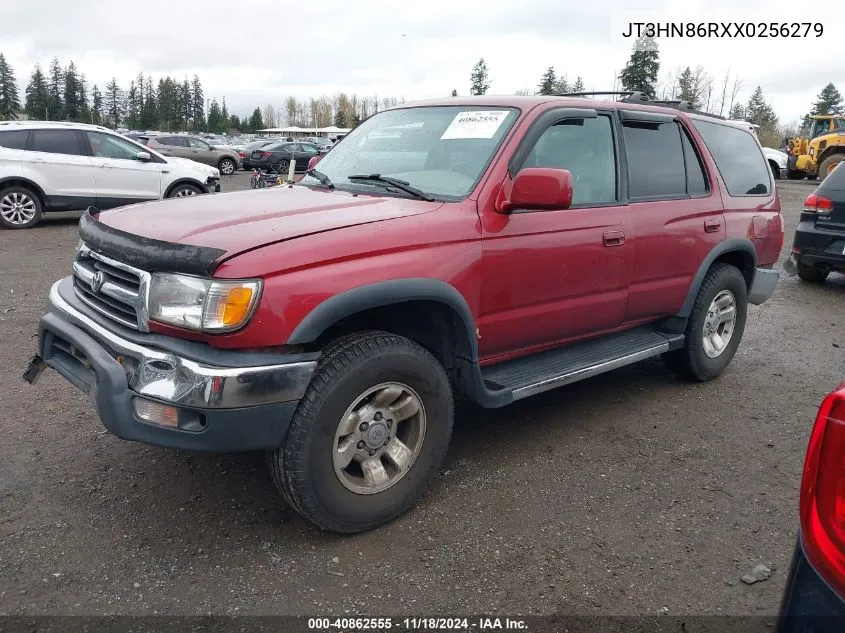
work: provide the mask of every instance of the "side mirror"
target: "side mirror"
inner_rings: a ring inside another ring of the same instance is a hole
[[[568,209],[572,205],[573,189],[572,174],[567,170],[563,169],[539,167],[530,167],[520,170],[514,179],[509,196],[501,194],[496,205],[496,211],[500,213],[507,213],[515,209],[558,210]]]
[[[144,151],[140,151],[135,155],[135,159],[142,162],[149,162],[152,158],[150,153]]]
[[[307,168],[309,170],[313,169],[320,161],[322,157],[318,155],[311,158],[308,163]]]

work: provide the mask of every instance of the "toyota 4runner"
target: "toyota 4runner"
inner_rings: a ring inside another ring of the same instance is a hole
[[[485,407],[496,407],[657,355],[685,379],[704,381],[722,374],[741,342],[749,305],[771,297],[780,274],[773,268],[784,241],[779,198],[758,141],[746,130],[685,108],[648,105],[643,99],[603,102],[579,97],[481,97],[409,103],[370,117],[311,168],[299,184],[265,190],[151,203],[82,215],[73,274],[51,287],[49,312],[41,318],[38,349],[24,376],[32,383],[46,365],[89,394],[103,424],[117,437],[166,447],[211,451],[267,451],[276,486],[289,503],[315,525],[337,532],[360,532],[393,519],[415,503],[437,472],[449,446],[456,395]]]

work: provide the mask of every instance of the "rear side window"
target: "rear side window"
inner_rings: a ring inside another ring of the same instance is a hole
[[[87,155],[83,149],[79,134],[76,130],[58,129],[42,129],[32,131],[31,151],[40,152],[69,155]]]
[[[624,121],[623,126],[629,181],[629,194],[631,198],[671,198],[687,196],[687,178],[684,166],[684,153],[680,128],[676,122],[652,122]]]
[[[693,123],[711,154],[730,194],[734,196],[767,195],[771,193],[771,172],[754,137],[748,132],[741,128],[694,119]]]
[[[185,147],[189,146],[186,138],[180,137],[161,137],[156,140],[160,143],[169,146]]]
[[[22,150],[26,149],[26,145],[29,133],[27,130],[16,130],[12,131],[4,131],[0,132],[0,147],[17,150]]]

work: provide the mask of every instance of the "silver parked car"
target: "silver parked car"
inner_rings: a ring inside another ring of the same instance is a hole
[[[147,146],[165,155],[181,157],[217,167],[222,175],[231,175],[242,166],[242,160],[237,151],[232,148],[222,147],[217,147],[200,138],[186,135],[159,135],[148,137]]]

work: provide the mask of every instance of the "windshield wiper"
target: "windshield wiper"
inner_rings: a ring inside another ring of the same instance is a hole
[[[359,180],[364,181],[380,182],[392,186],[413,196],[418,199],[428,201],[433,201],[433,199],[421,190],[413,186],[408,182],[403,180],[379,174],[374,174],[366,175],[361,174],[357,175],[351,175],[346,178],[351,181]]]
[[[304,172],[304,175],[310,175],[316,179],[324,186],[331,189],[335,189],[335,185],[327,175],[315,169],[311,169]]]

